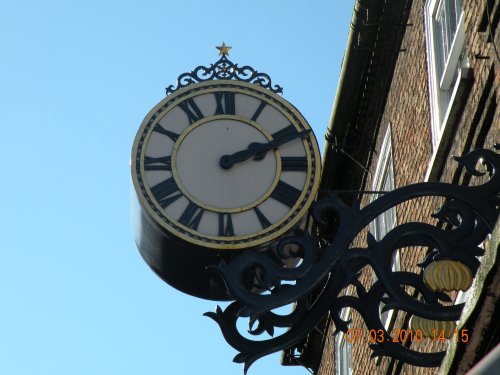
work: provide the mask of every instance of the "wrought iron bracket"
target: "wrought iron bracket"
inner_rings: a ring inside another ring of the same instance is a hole
[[[233,361],[244,364],[244,373],[258,359],[266,355],[295,346],[318,325],[323,318],[329,314],[335,326],[335,334],[341,331],[347,332],[350,323],[341,319],[341,309],[348,307],[357,310],[363,319],[367,329],[383,332],[383,339],[370,345],[373,357],[388,356],[415,366],[438,367],[445,352],[421,352],[393,341],[381,321],[380,312],[391,309],[434,321],[453,321],[459,319],[463,305],[450,305],[450,296],[440,291],[434,291],[425,283],[421,274],[404,271],[394,272],[391,268],[393,254],[402,247],[417,252],[416,247],[425,247],[429,249],[424,261],[417,266],[424,269],[433,263],[445,260],[458,261],[475,274],[480,264],[478,258],[484,251],[480,246],[488,234],[492,232],[499,216],[500,196],[500,156],[492,150],[480,149],[454,159],[472,175],[488,181],[476,186],[463,186],[437,182],[428,182],[409,185],[384,194],[363,208],[356,204],[349,207],[334,192],[316,202],[310,212],[313,222],[312,231],[298,231],[293,235],[282,239],[276,247],[261,251],[242,252],[227,264],[223,263],[211,269],[222,278],[229,293],[235,300],[224,311],[220,308],[204,314],[217,322],[226,341],[239,352]],[[398,225],[378,241],[368,231],[365,247],[358,247],[354,241],[365,228],[382,213],[398,205],[417,197],[445,197],[445,202],[433,216],[445,224],[439,226],[421,222],[409,222]],[[257,336],[267,333],[271,338],[255,340],[243,336],[237,329],[237,320],[249,317],[249,334]],[[361,270],[368,265],[377,276],[377,281],[368,287],[360,281]],[[286,268],[275,262],[276,257],[296,259],[296,267]],[[276,314],[274,310],[291,304],[295,305],[293,312],[285,316]],[[405,291],[405,287],[410,287],[419,292],[420,298],[416,299]],[[333,240],[321,234],[327,228],[335,228]],[[289,328],[284,333],[274,337],[275,328]],[[357,292],[351,295],[345,293],[349,286]]]

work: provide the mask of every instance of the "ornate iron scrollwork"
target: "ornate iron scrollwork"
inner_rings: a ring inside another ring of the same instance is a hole
[[[260,73],[250,66],[246,65],[241,67],[229,60],[225,54],[215,63],[208,67],[204,66],[198,66],[193,71],[181,74],[177,80],[177,86],[171,85],[166,88],[166,96],[189,85],[204,81],[217,80],[237,80],[259,85],[277,94],[283,94],[283,88],[278,85],[273,85],[270,76],[265,73]]]
[[[471,175],[480,176],[487,174],[476,169],[477,163],[485,165],[490,179],[480,186],[462,186],[436,182],[420,183],[399,188],[380,197],[362,209],[357,204],[349,207],[334,193],[314,204],[311,214],[316,228],[325,227],[334,222],[337,229],[332,241],[320,237],[316,233],[298,232],[280,241],[277,248],[264,252],[249,251],[237,256],[230,263],[211,268],[224,280],[228,291],[235,300],[224,311],[218,306],[216,311],[204,314],[217,322],[227,342],[239,352],[233,361],[243,363],[245,373],[252,363],[265,355],[292,347],[301,341],[329,313],[335,325],[336,332],[347,332],[349,323],[341,319],[340,311],[347,306],[359,312],[369,330],[382,330],[385,340],[370,345],[374,356],[389,356],[411,365],[431,367],[439,366],[445,352],[423,353],[394,342],[381,321],[380,312],[381,303],[385,304],[383,310],[394,309],[435,321],[451,321],[459,319],[463,305],[443,305],[451,300],[445,293],[432,291],[423,281],[422,275],[410,272],[395,272],[390,268],[393,255],[398,249],[422,246],[432,249],[420,266],[424,268],[431,263],[442,260],[456,260],[467,266],[474,274],[480,265],[477,256],[484,254],[480,244],[493,229],[499,215],[500,195],[500,156],[493,151],[480,149],[456,159]],[[354,247],[353,242],[360,232],[383,212],[404,202],[424,196],[444,197],[446,201],[434,216],[447,225],[441,227],[421,222],[404,223],[394,228],[378,241],[368,232],[365,248]],[[246,338],[238,331],[236,324],[241,317],[250,318],[250,329],[257,323],[257,328],[249,331],[253,336],[266,332],[273,337],[275,327],[289,327],[286,332],[276,337],[259,341]],[[361,269],[370,265],[378,279],[368,290],[359,280]],[[273,257],[301,259],[296,267],[286,268],[273,261]],[[291,314],[284,316],[275,314],[273,310],[293,303],[297,305]],[[421,299],[417,300],[405,292],[404,286],[411,286],[420,293]],[[344,294],[350,284],[355,288],[357,296]],[[308,298],[314,292],[317,297],[312,301]]]

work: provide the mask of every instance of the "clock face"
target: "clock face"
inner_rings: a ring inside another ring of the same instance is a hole
[[[211,81],[191,85],[162,100],[146,117],[135,139],[132,156],[132,178],[140,201],[154,221],[169,233],[191,243],[205,247],[223,250],[240,249],[259,246],[277,238],[294,227],[307,211],[317,192],[320,175],[320,156],[316,140],[308,124],[299,112],[285,100],[271,92],[256,85],[235,81]]]

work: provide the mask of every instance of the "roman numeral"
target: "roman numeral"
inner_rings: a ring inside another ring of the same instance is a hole
[[[254,210],[259,221],[263,229],[264,229],[270,226],[271,224],[271,223],[266,217],[258,208],[259,207],[254,207]]]
[[[204,213],[204,209],[189,201],[188,205],[184,211],[179,219],[179,223],[188,227],[192,229],[197,230],[199,224]]]
[[[235,92],[215,92],[216,106],[215,115],[223,115],[221,114],[234,115],[235,113]]]
[[[266,102],[262,101],[261,101],[259,106],[255,112],[251,119],[252,121],[256,121],[257,119],[260,115],[262,111],[266,105]]]
[[[186,114],[190,123],[191,124],[203,118],[204,116],[203,114],[193,99],[194,98],[190,98],[178,104],[180,105],[179,106]]]
[[[167,136],[174,142],[176,142],[179,137],[179,134],[176,133],[165,129],[159,124],[157,124],[154,129],[154,131],[163,134]]]
[[[162,208],[165,208],[176,200],[182,196],[176,183],[173,177],[171,177],[166,180],[158,184],[151,188],[151,191],[153,195]]]
[[[297,130],[296,129],[293,125],[290,125],[272,134],[273,139],[277,139],[290,136],[297,134]]]
[[[301,193],[301,191],[290,185],[280,180],[277,185],[273,192],[271,193],[271,197],[275,199],[289,207],[291,207],[295,204],[299,197]]]
[[[158,170],[171,171],[171,156],[159,157],[158,158],[145,156],[144,162],[144,166],[145,170]]]
[[[219,218],[219,236],[226,236],[226,237],[235,235],[234,229],[232,221],[231,214],[220,213],[218,214]]]
[[[282,171],[307,171],[308,169],[308,165],[307,158],[305,157],[282,157],[281,160],[282,167]]]

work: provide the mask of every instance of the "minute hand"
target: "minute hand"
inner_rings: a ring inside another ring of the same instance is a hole
[[[298,138],[302,138],[308,135],[310,128],[297,133],[276,138],[269,142],[263,143],[256,142],[249,144],[247,148],[229,155],[223,155],[220,159],[220,166],[225,169],[229,169],[236,163],[242,162],[252,157],[257,161],[263,160],[268,150],[275,149],[282,145]]]

